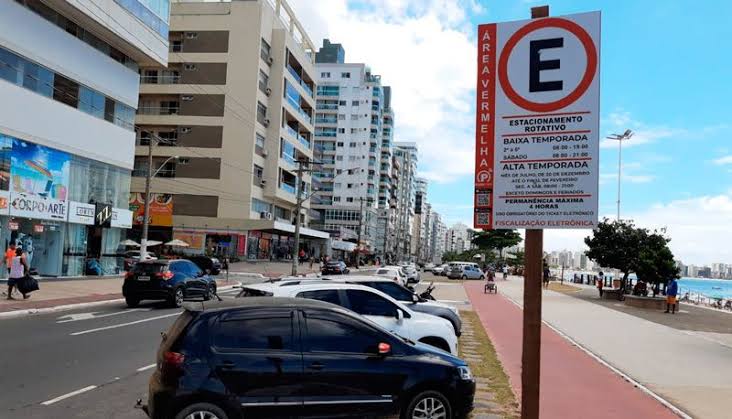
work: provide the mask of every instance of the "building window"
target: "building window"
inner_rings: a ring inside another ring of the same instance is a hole
[[[264,156],[265,144],[265,137],[259,133],[257,133],[259,132],[255,133],[255,151],[258,155],[263,156]]]
[[[354,121],[358,120],[359,116],[360,115],[355,114],[351,114],[351,120]]]
[[[267,119],[267,107],[260,102],[257,102],[257,121],[266,126],[268,124],[265,122]]]
[[[359,106],[359,102],[358,100],[354,100],[353,102],[352,100],[352,106]]]
[[[262,185],[263,173],[263,168],[255,164],[253,166],[253,173],[254,175],[253,180],[253,184],[257,186],[264,186]]]
[[[344,142],[337,142],[336,145],[338,147],[342,147],[344,146]]]
[[[351,133],[354,134],[358,132],[358,129],[356,128],[351,128]]]
[[[340,189],[342,185],[341,183],[334,183],[334,189]]]
[[[335,196],[334,198],[333,196],[333,201],[335,202],[339,202],[341,201],[341,197]]]
[[[358,157],[356,156],[349,156],[349,161],[353,162],[354,160],[355,162]]]
[[[321,78],[329,78],[331,77],[331,73],[329,72],[321,72]]]
[[[339,101],[339,106],[345,106],[347,105],[347,101],[343,100],[341,101]]]
[[[270,213],[272,212],[272,208],[271,204],[268,203],[255,198],[252,198],[252,202],[251,207],[252,211],[259,213],[265,212],[266,213]]]
[[[183,48],[183,41],[181,40],[172,40],[170,44],[170,50],[173,52],[181,52]]]
[[[353,184],[352,183],[348,183],[347,186],[348,189],[352,189],[353,188]]]
[[[353,200],[353,197],[347,197],[346,200],[346,202],[353,202],[354,198]]]
[[[338,128],[338,133],[344,134],[345,132],[345,128]]]
[[[339,161],[343,161],[343,156],[341,155],[337,156],[336,155],[336,160]],[[340,169],[337,171],[340,172]]]
[[[356,145],[359,143],[355,142],[350,142],[349,145],[350,148],[354,148],[358,146]]]
[[[261,39],[260,51],[260,55],[263,60],[269,64],[271,64],[270,59],[271,55],[271,48],[269,44],[263,39]]]
[[[338,114],[338,120],[345,120],[345,114]]]
[[[268,81],[269,77],[268,76],[265,72],[260,69],[259,72],[259,88],[263,93],[267,94],[268,85]]]
[[[341,74],[341,78],[350,78],[351,74],[350,72],[342,72]]]

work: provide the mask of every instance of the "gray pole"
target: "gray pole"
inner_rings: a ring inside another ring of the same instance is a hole
[[[358,233],[357,240],[356,267],[360,267],[360,248],[362,236],[362,232],[363,210],[363,197],[359,197],[360,203],[359,216]]]
[[[298,261],[299,253],[300,231],[300,219],[302,188],[301,188],[303,168],[304,161],[298,160],[296,191],[295,221],[294,245],[292,251],[292,267],[291,274],[296,277],[297,273]]]
[[[617,199],[617,220],[620,221],[620,216],[621,194],[621,179],[622,167],[621,163],[622,159],[622,144],[623,138],[618,138],[619,145],[618,160],[618,176]]]
[[[153,175],[153,167],[152,169],[153,161],[152,157],[153,149],[153,139],[150,137],[148,148],[148,168],[145,181],[145,196],[142,233],[140,252],[140,259],[143,260],[147,255],[147,247],[149,224],[149,215],[151,198],[150,195],[150,186]]]

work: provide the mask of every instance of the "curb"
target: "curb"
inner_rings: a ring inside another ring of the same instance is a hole
[[[81,303],[61,305],[52,307],[27,309],[23,310],[17,310],[0,313],[0,320],[25,316],[52,313],[60,311],[107,305],[122,303],[126,300],[123,298],[117,299],[105,300]],[[227,285],[216,288],[221,291],[231,289],[241,284],[236,284],[234,285]]]
[[[667,408],[673,413],[678,416],[685,419],[692,419],[694,418],[664,398],[619,369],[575,340],[547,321],[542,318],[542,323],[571,344],[576,347],[596,361],[610,370],[635,387]],[[523,311],[523,305],[502,292],[502,296],[518,307]]]

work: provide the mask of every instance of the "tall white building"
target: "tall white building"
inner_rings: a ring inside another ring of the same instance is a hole
[[[135,111],[138,107],[139,65],[167,65],[169,0],[65,0],[5,0],[0,3],[0,157],[0,240],[4,246],[11,242],[21,243],[26,250],[31,267],[43,275],[84,275],[87,259],[99,261],[95,274],[117,274],[124,268],[117,247],[133,221],[129,208],[130,175],[133,167],[135,147]]]
[[[348,240],[361,237],[361,246],[373,252],[377,244],[377,223],[381,152],[383,135],[384,97],[380,76],[372,74],[370,69],[364,64],[319,62],[316,66],[317,89],[315,123],[315,162],[322,164],[321,169],[314,174],[322,186],[319,200],[314,202],[312,208],[321,213],[321,229],[330,232],[333,236]]]
[[[396,239],[394,243],[395,247],[394,253],[397,260],[411,259],[412,255],[412,231],[414,220],[414,212],[416,200],[416,178],[418,159],[418,151],[416,143],[410,142],[395,142],[394,146],[393,173],[397,174],[391,178],[395,181],[395,225],[394,232]]]
[[[447,231],[447,251],[460,253],[469,250],[471,247],[471,231],[468,226],[462,223],[456,223]]]

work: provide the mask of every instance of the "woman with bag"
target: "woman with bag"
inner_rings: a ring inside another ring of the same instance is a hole
[[[21,247],[16,247],[16,253],[11,262],[8,283],[8,299],[12,300],[12,290],[15,285],[22,294],[24,299],[29,298],[29,295],[25,293],[20,285],[20,281],[25,277],[28,270],[28,266]]]

